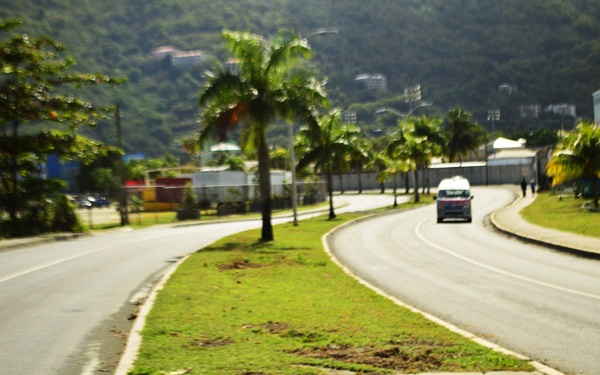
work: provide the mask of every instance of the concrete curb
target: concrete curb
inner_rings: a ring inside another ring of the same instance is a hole
[[[594,249],[594,247],[577,244],[573,242],[564,242],[552,239],[550,233],[560,233],[560,231],[542,227],[538,227],[526,221],[520,216],[520,210],[533,203],[534,199],[527,201],[523,204],[523,197],[517,197],[511,204],[491,214],[490,221],[493,227],[499,232],[526,242],[546,247],[579,256],[596,259],[600,259],[600,249]],[[508,211],[518,209],[518,212],[513,212],[512,215],[516,215],[513,220],[521,222],[523,226],[537,227],[536,230],[527,230],[523,231],[515,227],[506,224],[507,220],[501,220],[497,217],[508,213]],[[597,239],[590,238],[589,241],[597,241]],[[575,237],[582,237],[575,234],[571,235]],[[565,237],[572,234],[565,233]],[[515,206],[522,206],[520,209]]]
[[[146,320],[153,306],[160,291],[168,281],[172,275],[178,268],[191,254],[182,258],[169,269],[168,272],[163,275],[160,280],[153,288],[138,312],[136,320],[129,333],[128,339],[123,354],[122,354],[114,374],[117,375],[127,375],[129,370],[132,368],[137,356],[142,343],[141,331],[143,330]]]
[[[340,229],[358,222],[371,219],[380,215],[372,215],[367,217],[358,219],[344,224],[333,229],[322,237],[322,243],[325,251],[329,256],[331,260],[347,274],[355,279],[361,284],[392,301],[399,306],[403,307],[413,312],[421,315],[437,324],[442,326],[449,330],[459,334],[466,338],[495,351],[514,356],[517,358],[528,361],[537,371],[531,372],[494,372],[486,374],[518,375],[522,374],[537,375],[567,375],[563,373],[531,359],[525,356],[493,343],[474,334],[460,328],[433,315],[416,308],[401,301],[355,275],[351,270],[339,262],[329,248],[328,237]],[[460,375],[460,373],[450,373],[453,375]],[[478,373],[468,373],[475,375]]]

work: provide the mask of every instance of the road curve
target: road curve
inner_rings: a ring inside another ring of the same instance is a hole
[[[488,215],[511,202],[514,197],[512,192],[501,188],[474,188],[474,223],[436,223],[434,205],[359,222],[336,231],[329,239],[329,244],[335,257],[359,277],[397,299],[490,341],[569,374],[596,375],[600,372],[600,317],[600,270],[598,260],[585,259],[516,241],[491,231],[485,221]]]
[[[260,219],[179,227],[159,226],[143,230],[110,232],[104,235],[90,236],[71,241],[55,242],[0,251],[0,370],[0,374],[23,375],[78,374],[105,374],[114,372],[131,325],[132,314],[137,312],[137,303],[143,301],[158,280],[181,258],[225,236],[260,226]],[[336,213],[363,210],[392,204],[393,198],[388,195],[364,195],[335,195]],[[291,215],[273,219],[274,224],[291,220]],[[319,213],[301,213],[300,218],[323,214]]]

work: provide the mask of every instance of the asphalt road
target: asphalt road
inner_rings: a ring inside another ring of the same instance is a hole
[[[436,223],[434,205],[407,212],[384,216],[345,227],[330,238],[330,246],[336,257],[361,278],[407,304],[429,313],[488,340],[569,374],[600,375],[600,261],[581,258],[513,240],[492,231],[486,223],[485,217],[513,200],[512,192],[498,188],[474,188],[473,223]]]
[[[81,374],[105,374],[114,371],[131,325],[130,319],[155,284],[177,260],[225,236],[262,225],[258,220],[182,227],[161,226],[135,231],[115,231],[102,235],[0,252],[0,374],[20,375]],[[357,211],[393,204],[392,196],[370,195],[334,197],[336,204],[349,203],[335,212]],[[290,216],[282,219],[274,219],[273,224],[291,220]]]

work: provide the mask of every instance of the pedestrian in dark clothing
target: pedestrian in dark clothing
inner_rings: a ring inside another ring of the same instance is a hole
[[[527,185],[526,179],[524,177],[521,182],[521,186],[523,197],[527,196],[526,195]]]
[[[534,179],[531,179],[530,184],[532,196],[533,195],[535,194],[536,183]]]

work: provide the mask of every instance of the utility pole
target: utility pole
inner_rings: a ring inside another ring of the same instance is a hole
[[[121,224],[121,226],[129,225],[128,208],[128,199],[126,186],[126,172],[123,157],[121,156],[118,161],[119,175],[119,209]],[[115,111],[115,115],[117,135],[118,148],[123,150],[122,133],[121,122],[120,109],[117,104]]]

